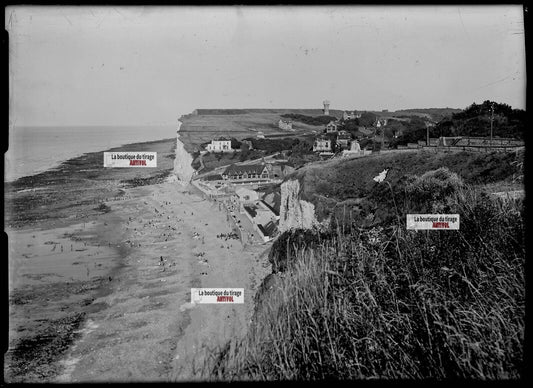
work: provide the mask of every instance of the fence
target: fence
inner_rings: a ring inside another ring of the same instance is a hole
[[[499,152],[516,152],[524,149],[524,146],[439,146],[435,147],[429,146],[425,146],[424,149],[435,149],[435,152],[445,152],[460,151],[483,152],[490,152],[494,151]]]

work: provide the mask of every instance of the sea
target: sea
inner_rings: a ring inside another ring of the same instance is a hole
[[[176,137],[177,126],[89,126],[41,127],[30,126],[22,127],[13,127],[9,134],[9,148],[4,157],[5,163],[4,178],[5,182],[11,182],[21,177],[33,175],[58,166],[64,161],[81,155],[85,153],[101,151],[127,144],[172,138]]]

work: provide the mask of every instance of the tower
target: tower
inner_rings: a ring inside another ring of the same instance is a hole
[[[324,108],[323,110],[323,114],[325,115],[329,115],[329,109],[330,101],[328,100],[324,100],[323,103]]]

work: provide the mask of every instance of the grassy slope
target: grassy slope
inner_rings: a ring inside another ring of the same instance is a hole
[[[338,202],[365,196],[371,192],[376,184],[373,178],[385,169],[388,169],[387,180],[394,186],[406,175],[420,174],[443,167],[447,167],[452,171],[460,175],[467,184],[479,185],[505,181],[511,181],[513,174],[518,171],[515,165],[510,164],[517,159],[515,153],[471,153],[467,152],[439,153],[428,151],[403,152],[384,154],[375,154],[365,158],[319,162],[304,167],[293,174],[292,179],[297,178],[303,183],[302,198],[315,203],[319,212],[319,218]]]
[[[212,370],[215,377],[223,379],[290,379],[433,378],[518,379],[524,374],[523,355],[525,319],[524,227],[520,205],[499,203],[478,198],[456,203],[462,216],[460,232],[443,231],[430,233],[406,231],[404,225],[395,225],[392,234],[376,229],[360,234],[342,235],[313,249],[302,248],[293,257],[293,264],[281,275],[273,275],[270,288],[262,296],[248,336],[241,342],[228,347]]]
[[[319,237],[311,232],[299,230],[283,234],[273,246],[286,253],[283,266],[272,256],[273,272],[262,285],[253,322],[246,338],[222,349],[212,365],[212,377],[223,379],[290,379],[445,378],[504,379],[522,377],[524,372],[525,284],[524,270],[525,260],[524,208],[521,201],[502,202],[471,187],[465,187],[454,173],[447,172],[435,181],[435,174],[423,174],[422,168],[430,168],[435,163],[463,169],[470,182],[502,178],[507,173],[496,165],[507,164],[506,155],[472,155],[472,165],[460,155],[439,155],[430,160],[414,160],[405,170],[415,169],[419,179],[406,184],[411,197],[406,212],[416,212],[421,207],[440,205],[444,213],[457,213],[461,215],[460,231],[435,231],[427,233],[407,230],[401,217],[382,227],[363,230],[334,228]],[[364,163],[351,161],[339,164],[353,169],[347,175],[372,178],[371,165],[366,165],[367,171],[361,171]],[[330,179],[339,179],[339,167],[327,169],[314,166],[307,169],[306,177],[330,172]],[[375,158],[374,163],[395,161],[393,154]],[[387,180],[397,179],[400,173],[393,174]],[[306,184],[308,190],[314,181],[312,177]],[[355,183],[353,179],[344,186]]]
[[[304,109],[246,109],[248,110],[237,110],[244,113],[234,114],[226,114],[227,112],[231,113],[235,113],[236,110],[198,110],[202,113],[218,113],[216,114],[186,115],[181,118],[183,124],[180,130],[180,140],[184,142],[187,152],[195,152],[200,144],[210,141],[214,136],[223,135],[234,137],[240,139],[257,135],[252,129],[262,131],[265,135],[283,132],[276,126],[282,114],[289,113],[295,113],[311,115],[318,115],[322,114],[322,110]],[[296,133],[311,131],[324,128],[322,126],[312,126],[297,122],[293,122],[293,127]],[[343,112],[337,111],[331,111],[339,117]],[[294,134],[294,132],[286,131],[287,134]]]

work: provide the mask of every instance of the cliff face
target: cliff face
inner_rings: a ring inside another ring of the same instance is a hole
[[[300,198],[300,191],[301,189],[299,179],[284,181],[281,186],[281,196],[280,213],[279,230],[282,232],[294,228],[311,228],[319,224],[315,217],[315,205]]]
[[[188,184],[190,182],[194,172],[192,165],[193,160],[192,156],[185,150],[184,144],[180,140],[179,130],[182,124],[181,121],[178,121],[178,131],[174,164],[174,173],[177,178],[178,182],[184,185]]]

